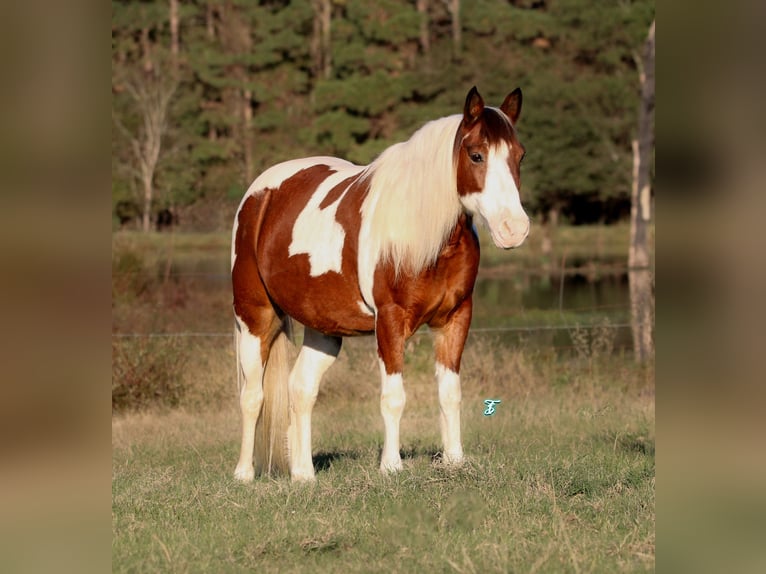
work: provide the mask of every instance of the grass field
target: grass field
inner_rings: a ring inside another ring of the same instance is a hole
[[[390,477],[377,472],[384,431],[379,409],[380,383],[373,339],[348,339],[321,387],[313,422],[315,486],[293,485],[286,477],[239,484],[231,478],[238,454],[239,423],[232,338],[113,338],[112,499],[112,569],[120,572],[653,572],[655,556],[655,430],[653,366],[637,367],[629,353],[613,350],[613,330],[605,329],[587,336],[573,329],[568,351],[525,342],[510,346],[484,332],[470,335],[463,362],[463,437],[468,463],[456,471],[439,465],[440,436],[430,337],[422,333],[407,343],[405,374],[407,401],[401,428],[405,471]],[[193,276],[182,284],[166,278],[164,262],[187,259],[192,265],[200,253],[226,254],[229,237],[225,234],[167,236],[123,233],[113,236],[113,328],[118,332],[225,331],[230,328],[230,296],[219,289],[196,289]],[[553,257],[572,261],[589,253],[607,261],[627,245],[626,228],[561,229],[561,242]],[[534,242],[527,251],[504,253],[486,249],[494,258],[483,269],[541,266]],[[482,415],[486,398],[502,399],[493,416]]]
[[[430,346],[426,340],[411,348],[405,373],[408,401],[401,426],[405,471],[389,478],[378,473],[382,434],[373,348],[360,339],[345,347],[322,389],[314,417],[314,458],[318,482],[313,486],[292,485],[287,478],[258,479],[252,484],[237,484],[232,478],[238,447],[238,415],[233,394],[217,409],[187,407],[114,416],[113,423],[113,571],[220,572],[613,572],[651,571],[654,567],[654,385],[652,373],[619,356],[563,359],[526,349],[511,351],[478,340],[469,345],[464,363],[463,428],[468,463],[458,471],[439,466],[438,406],[427,362]],[[225,362],[223,349],[205,358],[194,353],[192,366]],[[482,414],[484,398],[501,398],[495,415]]]

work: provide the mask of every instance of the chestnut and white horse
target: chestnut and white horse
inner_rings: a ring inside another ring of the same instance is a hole
[[[472,294],[479,262],[479,243],[472,224],[474,218],[486,225],[496,246],[506,249],[522,245],[531,225],[520,201],[520,163],[525,153],[515,130],[523,98],[518,88],[509,94],[499,108],[487,107],[475,87],[467,94],[463,113],[428,122],[407,141],[392,146],[366,167],[332,157],[313,157],[283,162],[266,170],[251,184],[237,211],[233,231],[232,259],[233,305],[236,319],[242,425],[241,451],[234,477],[249,482],[257,472],[289,471],[294,480],[314,480],[311,444],[311,416],[321,378],[340,352],[342,337],[375,333],[382,381],[381,411],[386,431],[380,466],[382,472],[401,470],[399,423],[406,402],[402,376],[405,341],[424,323],[433,331],[444,463],[458,465],[463,459],[460,424],[461,389],[459,375],[461,358],[472,315]],[[303,344],[294,366],[289,371],[286,356],[290,317],[306,326]]]

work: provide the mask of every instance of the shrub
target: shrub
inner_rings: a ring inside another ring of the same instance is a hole
[[[112,348],[112,413],[145,409],[149,407],[177,407],[184,393],[182,382],[182,369],[187,357],[179,339],[175,338],[156,338],[143,337],[127,339],[113,339]]]

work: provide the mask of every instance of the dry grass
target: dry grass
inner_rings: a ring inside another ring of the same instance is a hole
[[[431,373],[412,369],[407,382],[408,401],[401,426],[404,471],[393,477],[382,477],[377,470],[383,436],[375,371],[357,372],[351,366],[365,363],[364,350],[348,350],[332,369],[314,412],[314,458],[318,482],[314,487],[293,486],[285,479],[261,479],[243,486],[230,479],[237,455],[239,417],[233,400],[224,401],[218,409],[180,408],[162,412],[131,413],[113,418],[113,571],[230,571],[305,572],[475,571],[616,572],[652,571],[654,564],[654,417],[653,382],[639,369],[602,366],[600,378],[590,379],[586,363],[541,364],[521,351],[508,354],[494,348],[496,356],[483,372],[466,373],[462,423],[468,463],[460,470],[447,470],[433,462],[439,449],[438,408]],[[481,415],[486,391],[503,400],[492,418]],[[569,385],[543,380],[539,376],[560,376],[565,370],[571,374]],[[485,353],[469,347],[468,365],[482,360]]]

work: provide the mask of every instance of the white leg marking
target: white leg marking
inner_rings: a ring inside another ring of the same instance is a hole
[[[284,182],[301,170],[321,165],[325,165],[337,171],[352,169],[352,174],[362,169],[348,161],[337,158],[324,156],[317,156],[290,160],[277,164],[264,171],[252,182],[241,201],[234,217],[231,263],[232,269],[236,258],[234,251],[234,242],[238,225],[238,217],[244,203],[249,197],[266,189],[279,189]]]
[[[313,481],[315,477],[312,458],[311,435],[311,416],[318,392],[321,378],[335,360],[340,349],[339,342],[335,339],[306,328],[304,338],[304,344],[289,377],[290,425],[288,432],[288,440],[291,476],[293,481]]]
[[[440,424],[444,450],[443,459],[446,464],[455,465],[461,464],[463,460],[463,452],[461,440],[460,417],[460,410],[462,395],[459,375],[437,362],[436,371],[440,409]]]
[[[403,384],[403,378],[401,373],[387,374],[383,362],[379,360],[381,371],[382,381],[381,404],[381,412],[383,417],[385,429],[385,436],[380,468],[381,472],[394,472],[403,468],[399,450],[399,433],[401,416],[403,412],[406,400]]]
[[[243,481],[252,481],[254,477],[253,458],[255,427],[263,403],[263,392],[262,385],[263,367],[261,361],[261,350],[260,339],[252,335],[245,324],[237,317],[240,328],[239,337],[239,358],[243,376],[243,384],[240,390],[240,407],[242,419],[242,432],[240,456],[234,475],[236,479]]]

